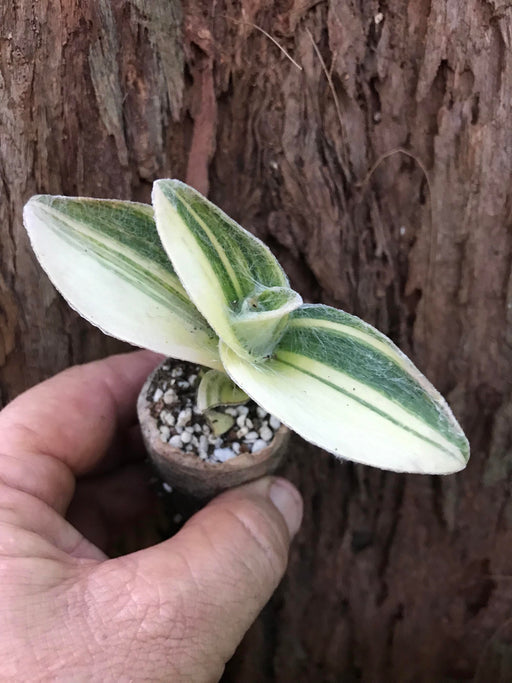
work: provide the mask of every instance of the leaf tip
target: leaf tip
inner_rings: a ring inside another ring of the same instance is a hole
[[[163,199],[168,200],[175,208],[177,202],[179,190],[188,189],[187,185],[181,181],[176,179],[159,179],[153,182],[152,197],[152,201],[153,205]]]

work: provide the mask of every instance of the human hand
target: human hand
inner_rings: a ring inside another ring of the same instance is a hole
[[[69,369],[21,395],[0,413],[0,655],[2,680],[125,681],[216,681],[244,634],[271,595],[285,570],[290,541],[300,526],[303,504],[294,486],[281,478],[266,478],[225,493],[191,518],[176,536],[158,545],[111,560],[65,518],[75,492],[75,479],[103,466],[104,477],[97,480],[110,496],[116,486],[133,493],[108,516],[115,522],[131,509],[132,518],[149,502],[135,463],[121,463],[111,444],[135,422],[135,399],[144,380],[158,360],[150,352],[134,352]],[[88,534],[101,543],[107,524],[92,525]],[[91,521],[79,508],[80,495],[72,507],[73,519]],[[115,465],[120,473],[116,480],[111,468]]]

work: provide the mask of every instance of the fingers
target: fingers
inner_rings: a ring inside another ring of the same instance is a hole
[[[152,680],[160,680],[162,675],[171,672],[177,680],[215,680],[252,622],[268,600],[284,573],[291,539],[299,528],[302,516],[302,503],[299,493],[288,481],[277,478],[265,478],[222,495],[193,517],[175,537],[155,547],[104,563],[96,568],[95,582],[103,587],[100,595],[109,596],[108,581],[122,581],[130,605],[119,615],[126,629],[126,610],[130,614],[139,652],[143,657],[145,670],[136,674]],[[100,613],[117,611],[104,604],[96,605]]]
[[[0,551],[3,556],[32,558],[37,557],[53,558],[67,563],[68,557],[101,561],[107,558],[101,551],[86,539],[67,521],[52,508],[40,500],[20,490],[8,487],[0,483]]]
[[[87,472],[101,459],[117,430],[128,425],[134,420],[137,395],[146,377],[160,360],[160,356],[145,350],[111,357],[67,370],[21,395],[0,412],[1,451],[0,456],[0,479],[7,485],[32,494],[62,512],[66,509],[74,489],[74,476]]]

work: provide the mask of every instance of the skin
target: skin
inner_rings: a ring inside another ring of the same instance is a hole
[[[150,352],[135,352],[72,368],[22,394],[0,413],[0,680],[125,681],[217,681],[240,640],[271,595],[285,571],[290,542],[300,526],[303,505],[298,491],[285,479],[268,477],[221,495],[189,520],[179,533],[165,542],[112,560],[103,552],[111,537],[151,511],[152,501],[143,464],[133,455],[141,452],[134,433],[136,397],[145,378],[160,359]]]

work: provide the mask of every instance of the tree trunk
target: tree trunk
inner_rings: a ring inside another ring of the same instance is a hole
[[[512,409],[510,376],[512,337],[511,230],[512,145],[512,10],[507,0],[354,1],[348,0],[224,0],[153,0],[61,2],[14,0],[0,3],[0,331],[1,397],[4,403],[26,387],[71,364],[111,353],[121,346],[78,318],[56,293],[31,255],[21,218],[22,204],[35,192],[148,200],[154,178],[179,177],[194,185],[269,244],[306,300],[336,305],[378,326],[404,349],[449,400],[471,439],[472,458],[466,471],[446,478],[399,475],[341,463],[296,438],[286,472],[305,494],[305,522],[294,547],[287,577],[227,668],[226,681],[512,681],[512,519]]]

